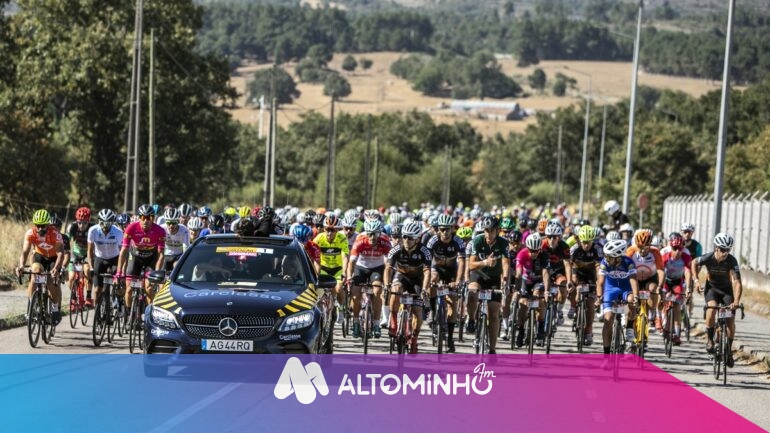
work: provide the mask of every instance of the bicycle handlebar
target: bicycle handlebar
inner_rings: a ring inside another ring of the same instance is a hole
[[[728,309],[729,305],[710,306],[706,305],[703,308],[704,313],[703,315],[704,319],[706,318],[706,314],[708,309]],[[734,309],[731,310],[735,311],[736,309],[740,309],[741,313],[741,320],[744,320],[745,316],[744,306],[742,303]]]
[[[19,285],[23,284],[22,279],[22,275],[41,275],[50,276],[51,272],[50,271],[38,272],[34,272],[29,269],[31,268],[25,268],[20,271],[18,276],[17,277]]]

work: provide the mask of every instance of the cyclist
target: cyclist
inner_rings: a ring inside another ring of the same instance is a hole
[[[47,280],[47,288],[52,304],[52,316],[53,324],[57,325],[61,320],[61,314],[59,308],[61,297],[61,290],[59,284],[54,284],[54,280],[60,275],[63,259],[63,244],[61,234],[50,225],[51,218],[48,212],[42,208],[34,212],[32,220],[33,226],[25,233],[22,250],[19,260],[19,265],[15,271],[16,275],[20,276],[30,252],[34,246],[33,262],[30,267],[31,272],[39,273],[50,271],[52,277]],[[31,300],[35,282],[31,277],[27,292],[28,300]]]
[[[359,233],[356,232],[355,228],[357,224],[357,219],[354,215],[350,215],[343,218],[341,223],[342,225],[343,233],[346,237],[348,244],[348,249],[352,250],[353,245]]]
[[[188,203],[182,203],[178,208],[180,212],[180,218],[179,223],[186,226],[191,217],[193,217],[194,209],[192,205]]]
[[[421,292],[428,292],[431,275],[430,269],[432,257],[428,248],[420,244],[419,239],[422,230],[419,222],[411,222],[402,226],[402,244],[392,248],[388,253],[385,268],[384,280],[386,285],[392,287],[391,295],[395,295],[390,299],[391,318],[390,335],[395,336],[397,332],[397,316],[399,301],[399,296],[403,293],[409,293],[420,296],[418,291],[421,287]],[[422,302],[416,301],[412,306],[413,319],[412,324],[412,336],[410,354],[417,354],[417,341],[422,322]],[[373,309],[376,315],[378,311],[376,304]]]
[[[660,303],[663,304],[667,293],[671,291],[677,296],[677,301],[672,304],[674,309],[673,316],[674,320],[672,340],[674,345],[681,345],[680,332],[680,327],[681,323],[680,314],[680,306],[683,302],[682,296],[684,293],[688,299],[691,294],[691,273],[690,269],[692,260],[684,247],[684,240],[680,233],[673,232],[669,237],[669,245],[661,251],[662,255],[662,263],[665,275],[665,280],[662,290]],[[663,329],[667,329],[666,316],[664,313],[663,318]]]
[[[626,252],[626,256],[630,258],[634,261],[636,270],[636,278],[639,286],[639,290],[650,291],[650,299],[646,301],[648,306],[649,332],[657,331],[662,333],[662,321],[658,310],[659,300],[658,288],[663,286],[665,275],[662,264],[662,260],[659,252],[656,248],[651,247],[652,235],[652,231],[647,229],[639,229],[634,236],[634,244],[629,247]]]
[[[124,233],[112,224],[116,218],[115,213],[109,209],[102,209],[98,214],[98,224],[91,227],[88,232],[87,264],[88,262],[93,270],[92,280],[95,290],[96,300],[100,296],[103,285],[103,279],[100,275],[108,272],[111,267],[117,268],[118,261]]]
[[[621,211],[620,206],[617,201],[613,200],[608,200],[604,205],[604,209],[610,217],[611,221],[610,225],[612,230],[618,230],[624,224],[629,223],[629,218]]]
[[[626,322],[626,339],[627,349],[634,349],[633,345],[634,337],[633,325],[636,312],[635,301],[638,295],[639,287],[636,278],[636,268],[633,260],[623,254],[627,249],[627,243],[623,240],[611,240],[606,242],[603,248],[604,258],[601,262],[597,278],[596,306],[601,305],[604,319],[602,337],[604,354],[609,356],[611,348],[612,328],[614,324],[614,314],[611,309],[614,302],[624,300],[628,302],[629,310]],[[601,366],[605,371],[611,367],[611,362],[609,358],[605,358]]]
[[[547,255],[541,251],[543,243],[540,235],[535,232],[529,235],[525,241],[526,247],[517,252],[516,261],[516,284],[519,288],[519,311],[517,319],[517,330],[516,346],[521,348],[524,344],[525,335],[524,328],[528,313],[528,299],[532,297],[538,298],[543,296],[543,290],[550,294],[550,263]],[[544,310],[545,306],[542,302],[538,308],[537,317],[537,329],[536,344],[542,347],[544,339]]]
[[[160,226],[154,223],[155,211],[150,205],[142,205],[136,212],[140,220],[129,225],[124,232],[119,256],[117,277],[128,276],[139,277],[145,268],[150,268],[156,270],[163,269],[166,231]],[[125,290],[125,303],[128,311],[132,304],[131,290]],[[145,284],[145,290],[150,302],[155,295],[149,291],[149,285]]]
[[[203,221],[197,217],[193,217],[188,220],[187,226],[190,236],[190,241],[191,243],[196,240],[200,235],[202,238],[201,233],[205,227]],[[242,220],[238,220],[239,223]]]
[[[437,223],[438,227],[437,234],[430,238],[426,246],[432,256],[431,271],[431,292],[430,305],[433,316],[435,319],[437,299],[435,295],[436,291],[435,286],[441,282],[447,283],[452,290],[446,299],[447,309],[447,353],[455,352],[453,336],[456,321],[455,308],[457,304],[457,290],[461,285],[464,273],[465,261],[465,246],[463,241],[454,234],[455,219],[452,215],[443,214],[438,217]],[[433,320],[434,325],[437,320]]]
[[[700,282],[697,277],[701,267],[706,267],[707,279],[705,286],[705,299],[709,307],[715,307],[721,304],[729,306],[734,311],[740,304],[742,293],[742,285],[739,265],[736,258],[729,253],[734,245],[734,239],[730,234],[722,232],[716,235],[714,239],[714,251],[694,259],[691,264],[693,280],[697,291],[703,293]],[[714,353],[715,319],[714,309],[707,309],[706,320],[707,333],[708,339],[706,349],[708,353]],[[735,321],[732,317],[728,319],[727,342],[729,350],[729,355],[725,362],[728,367],[733,367],[734,362],[731,351],[735,333]]]
[[[375,323],[380,319],[382,304],[380,295],[385,271],[386,257],[391,249],[391,243],[387,236],[383,234],[383,223],[378,219],[370,219],[363,224],[364,232],[357,237],[351,250],[345,273],[347,281],[352,283],[350,288],[351,292],[350,308],[353,314],[353,338],[360,338],[360,324],[358,320],[361,306],[361,284],[370,283],[374,286],[375,293],[372,297],[372,310]],[[391,311],[391,316],[393,316],[395,309]],[[395,329],[395,325],[390,328]]]
[[[629,223],[625,223],[620,227],[619,231],[621,239],[625,240],[628,246],[631,246],[633,240],[634,232],[634,228]]]
[[[189,247],[190,241],[190,234],[188,228],[180,224],[181,213],[178,208],[167,208],[164,214],[165,222],[163,226],[166,234],[164,257],[164,269],[167,273],[171,272],[185,250]]]
[[[124,232],[126,227],[130,222],[130,216],[126,213],[121,213],[116,216],[115,221],[115,226],[122,232]]]
[[[702,245],[696,240],[692,238],[695,230],[695,226],[690,223],[684,223],[681,227],[680,232],[684,240],[684,245],[690,254],[691,258],[695,259],[701,256],[703,253]]]
[[[209,220],[212,214],[212,211],[210,207],[206,206],[202,206],[196,211],[196,216],[200,219],[206,229],[207,228],[209,227]]]
[[[578,243],[572,246],[570,250],[570,265],[567,277],[572,282],[574,287],[583,284],[596,285],[598,271],[603,255],[602,248],[595,241],[598,234],[596,228],[589,225],[583,225],[578,232]],[[594,303],[588,300],[596,300],[596,288],[592,287],[586,295],[586,317],[584,346],[589,346],[593,344],[592,320],[595,313]],[[576,302],[577,292],[573,291],[570,295],[571,306],[567,316],[574,320],[576,312]]]
[[[319,247],[312,239],[312,230],[309,226],[303,225],[298,225],[293,228],[292,236],[296,238],[304,247],[315,269],[316,273],[320,272],[321,251]],[[250,218],[244,220],[249,221],[252,219]]]
[[[498,235],[498,220],[494,217],[485,217],[480,221],[484,231],[483,236],[478,236],[473,239],[469,261],[470,272],[468,302],[469,318],[475,318],[478,299],[478,290],[506,290],[510,275],[510,265],[508,247],[508,241]],[[500,307],[502,292],[494,292],[488,304],[489,317],[489,327],[488,331],[490,343],[489,354],[495,354],[498,334]],[[469,333],[475,331],[475,325],[469,320]]]
[[[83,263],[83,273],[86,277],[85,281],[86,297],[86,305],[90,307],[93,303],[88,301],[91,297],[92,290],[90,281],[91,275],[91,268],[89,264],[86,260],[88,245],[88,231],[92,225],[90,221],[91,215],[91,210],[87,207],[81,207],[76,210],[75,215],[76,221],[71,224],[67,230],[68,237],[72,243],[70,267],[69,268],[67,286],[71,287],[76,275],[73,268],[74,263]]]
[[[320,247],[320,268],[321,274],[332,276],[338,281],[335,290],[337,297],[338,303],[344,303],[343,280],[344,274],[347,264],[349,249],[347,237],[338,230],[341,228],[341,222],[339,218],[333,214],[326,217],[324,227],[324,233],[318,234],[313,241]],[[376,330],[376,337],[379,337],[379,327]],[[342,317],[338,317],[338,321],[342,319]]]
[[[519,296],[515,286],[516,285],[510,285],[506,291],[503,306],[503,317],[502,321],[503,329],[505,333],[502,337],[504,341],[508,341],[509,339],[510,328],[514,325],[509,323],[511,302],[518,302]],[[522,234],[518,229],[510,230],[505,237],[509,244],[509,250],[510,270],[515,271],[516,267],[517,255],[522,247]]]
[[[550,270],[551,282],[559,287],[559,292],[557,297],[558,309],[557,325],[560,326],[564,323],[564,318],[563,309],[569,292],[575,289],[572,281],[566,277],[571,274],[570,253],[570,248],[564,240],[562,240],[563,228],[559,223],[553,222],[546,226],[545,231],[545,237],[542,248],[543,252],[547,254],[550,264]]]

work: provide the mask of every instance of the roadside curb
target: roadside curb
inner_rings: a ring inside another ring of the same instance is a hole
[[[739,339],[733,340],[733,348],[741,353],[757,360],[763,365],[763,368],[770,370],[770,353],[760,350],[754,349],[750,346],[747,345]],[[699,322],[695,327],[697,337],[701,335],[705,337],[707,330],[706,326]]]
[[[24,314],[16,315],[4,318],[0,318],[0,331],[14,328],[24,326],[26,325],[26,319]]]

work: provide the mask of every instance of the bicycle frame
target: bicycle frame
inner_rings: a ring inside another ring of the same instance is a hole
[[[19,284],[22,284],[21,275],[30,275],[30,279],[34,279],[34,289],[28,305],[27,314],[27,319],[28,337],[31,347],[36,348],[41,334],[45,343],[49,344],[55,333],[55,327],[53,324],[51,314],[51,301],[48,292],[48,280],[51,275],[50,272],[33,272],[28,269],[24,269],[20,274],[18,278]]]
[[[707,309],[713,309],[717,310],[717,319],[716,338],[713,357],[712,355],[714,374],[715,379],[718,380],[722,377],[723,384],[727,384],[727,368],[726,361],[728,356],[731,356],[730,349],[727,340],[727,331],[729,319],[735,317],[734,310],[730,309],[728,305],[721,304],[717,306],[704,306],[704,320],[706,316]],[[741,320],[745,319],[744,307],[741,303],[736,309],[741,309]]]

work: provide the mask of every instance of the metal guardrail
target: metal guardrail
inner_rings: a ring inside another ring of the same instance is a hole
[[[754,192],[756,193],[726,195],[723,199],[721,231],[730,233],[736,239],[733,254],[742,266],[766,274],[770,274],[770,192]],[[703,244],[704,252],[712,250],[711,241],[714,233],[713,226],[714,205],[713,194],[707,194],[695,196],[670,196],[664,202],[662,227],[665,234],[679,230],[682,223],[689,222],[697,226],[694,238]]]

